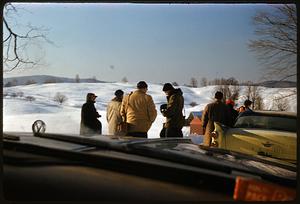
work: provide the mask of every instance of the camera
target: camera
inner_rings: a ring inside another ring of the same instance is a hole
[[[167,109],[167,104],[162,104],[160,107],[160,112],[162,113],[166,111]]]

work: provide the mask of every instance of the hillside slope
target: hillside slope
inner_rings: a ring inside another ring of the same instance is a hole
[[[96,104],[96,108],[102,116],[100,119],[103,126],[103,133],[107,134],[106,110],[107,104],[114,96],[114,90],[121,89],[128,93],[134,90],[136,85],[132,83],[53,83],[49,84],[35,84],[22,86],[6,87],[3,90],[4,94],[3,107],[3,131],[26,131],[30,132],[32,123],[37,119],[41,119],[45,121],[47,125],[47,132],[54,132],[78,134],[79,130],[81,105],[85,102],[86,93],[93,92],[98,96]],[[191,88],[183,86],[179,86],[182,90],[184,94],[185,104],[184,112],[187,117],[191,112],[203,110],[206,104],[210,103],[213,99],[216,87],[210,86],[199,88]],[[159,106],[166,102],[166,97],[162,89],[162,85],[158,84],[149,84],[148,93],[152,96],[158,111],[158,115],[149,132],[149,137],[154,138],[158,137],[164,118],[159,111]],[[263,102],[266,110],[276,110],[276,103],[275,98],[283,94],[288,94],[293,92],[296,88],[273,88],[259,87]],[[288,111],[296,112],[297,108],[296,94],[287,98],[285,103],[288,105]],[[53,98],[58,93],[65,95],[69,99],[61,105],[54,101]],[[247,87],[241,87],[240,97],[236,102],[236,107],[240,106],[246,98],[245,94]],[[199,104],[193,107],[191,106],[192,102]],[[184,130],[186,135],[188,130]],[[30,97],[35,100],[29,100]]]

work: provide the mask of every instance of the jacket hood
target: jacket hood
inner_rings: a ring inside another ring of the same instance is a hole
[[[182,96],[183,94],[183,93],[179,87],[178,89],[174,89],[170,95],[168,97],[167,95],[167,100],[169,100],[169,98],[173,95],[177,95]]]
[[[181,89],[179,88],[176,89],[175,88],[172,94],[173,95],[174,94],[183,95],[183,93]]]
[[[96,103],[96,101],[91,100],[87,100],[86,103]]]

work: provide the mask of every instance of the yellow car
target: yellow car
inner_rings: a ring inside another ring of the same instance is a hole
[[[287,112],[265,111],[256,111],[244,114],[238,117],[233,128],[227,127],[219,123],[215,123],[215,130],[211,133],[212,139],[212,146],[233,151],[241,152],[247,154],[257,156],[264,156],[282,160],[287,162],[296,163],[297,159],[296,155],[297,143],[297,134],[296,113]]]

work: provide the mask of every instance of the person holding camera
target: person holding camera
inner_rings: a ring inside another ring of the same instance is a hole
[[[184,127],[185,119],[182,112],[184,106],[184,102],[183,93],[180,88],[176,89],[169,83],[165,83],[163,87],[163,91],[165,92],[167,99],[167,105],[165,109],[161,109],[162,114],[166,117],[166,121],[164,125],[165,131],[165,137],[183,137],[182,129],[183,125]]]

